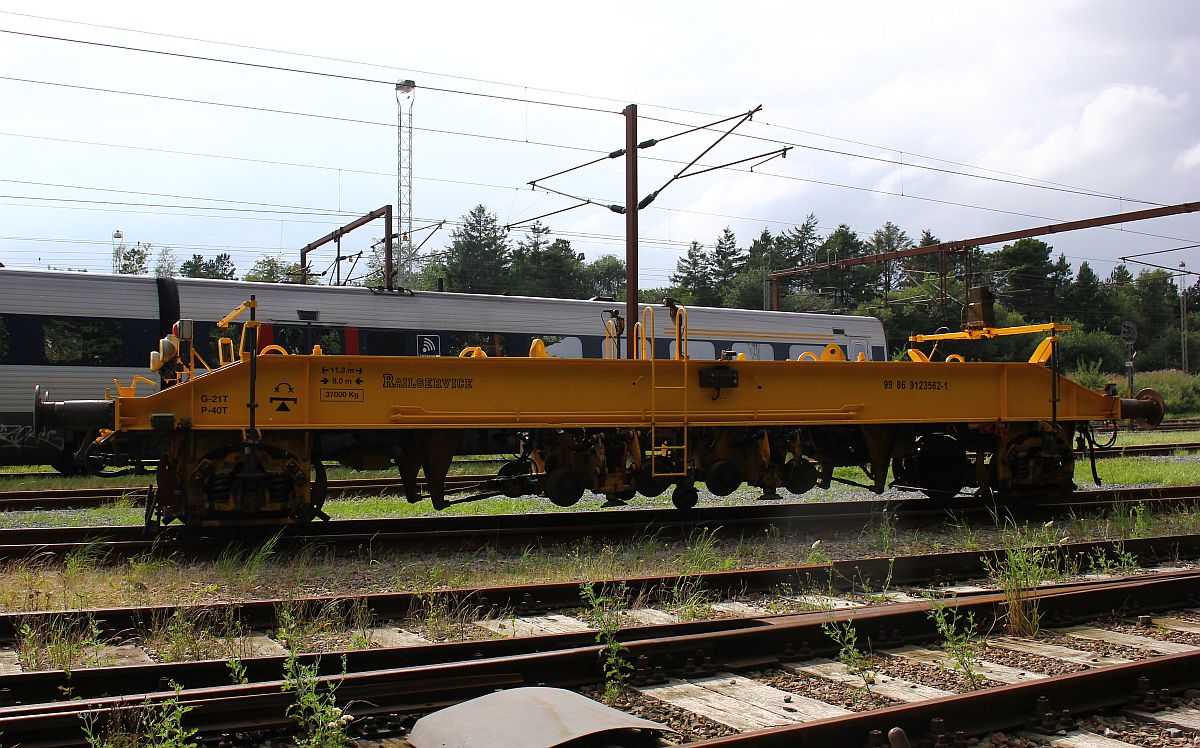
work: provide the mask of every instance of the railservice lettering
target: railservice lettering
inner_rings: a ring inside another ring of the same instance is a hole
[[[387,388],[426,389],[473,389],[473,378],[423,377],[405,377],[384,373],[382,387]]]

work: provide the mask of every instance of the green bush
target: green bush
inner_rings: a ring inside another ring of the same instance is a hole
[[[1186,374],[1178,370],[1166,370],[1134,373],[1134,393],[1144,388],[1153,388],[1161,394],[1165,402],[1167,418],[1181,418],[1200,414],[1200,377]],[[1066,373],[1067,378],[1089,389],[1100,390],[1108,383],[1115,383],[1124,397],[1125,391],[1126,374],[1104,370],[1099,361],[1084,362],[1077,368]]]
[[[1077,368],[1069,368],[1066,373],[1067,378],[1091,390],[1100,390],[1108,383],[1117,383],[1120,387],[1120,383],[1124,381],[1124,375],[1111,373],[1103,368],[1101,362],[1099,360],[1090,362],[1084,361],[1079,363]]]
[[[1076,327],[1062,334],[1060,353],[1064,366],[1068,369],[1084,368],[1090,364],[1097,365],[1102,371],[1121,371],[1124,367],[1127,356],[1127,349],[1117,337],[1103,331],[1093,331],[1085,332]]]
[[[1135,373],[1134,384],[1135,392],[1143,388],[1153,388],[1161,394],[1166,404],[1166,418],[1177,418],[1200,414],[1200,380],[1195,376],[1186,374],[1178,370],[1163,370],[1154,372]]]

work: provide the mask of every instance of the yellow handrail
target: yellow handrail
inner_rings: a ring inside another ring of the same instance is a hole
[[[681,306],[676,308],[675,312],[674,321],[676,341],[676,352],[675,359],[687,361],[688,357],[688,337],[687,309]]]
[[[619,358],[619,343],[616,330],[616,323],[612,318],[604,320],[605,341],[604,339],[603,359],[615,359]]]
[[[636,324],[637,341],[637,353],[639,358],[645,360],[654,358],[655,312],[653,307],[647,306],[642,309],[642,320]]]

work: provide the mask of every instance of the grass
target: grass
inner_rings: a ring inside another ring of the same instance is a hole
[[[1097,461],[1097,469],[1105,486],[1119,485],[1138,486],[1147,486],[1156,485],[1167,486],[1190,485],[1200,483],[1200,459],[1190,460],[1175,460],[1147,457],[1136,458],[1116,458]],[[1086,459],[1078,459],[1075,466],[1075,482],[1082,487],[1093,485],[1090,467]]]
[[[711,591],[705,589],[703,580],[696,578],[686,578],[678,581],[671,589],[661,604],[663,608],[683,621],[691,621],[711,618],[714,613],[712,605],[719,600]]]
[[[1145,445],[1158,444],[1170,444],[1200,441],[1200,430],[1194,431],[1132,431],[1124,430],[1119,433],[1115,446]]]
[[[1041,584],[1061,578],[1064,574],[1063,561],[1058,555],[1056,546],[1069,541],[1069,537],[1057,537],[1052,522],[1048,522],[1039,529],[1009,523],[1003,532],[1004,549],[996,558],[986,554],[982,559],[988,575],[996,581],[1005,596],[1006,627],[1010,634],[1029,637],[1036,636],[1039,630],[1040,616],[1037,599],[1029,594]]]
[[[65,608],[163,604],[186,605],[292,596],[381,592],[416,592],[459,587],[538,582],[565,582],[659,574],[692,575],[703,571],[823,563],[832,558],[860,558],[878,555],[878,543],[855,534],[814,536],[798,530],[727,537],[701,532],[682,542],[647,534],[619,544],[585,539],[566,545],[544,543],[505,553],[492,548],[435,553],[397,549],[337,556],[325,548],[311,547],[294,554],[276,552],[256,565],[254,584],[243,585],[238,574],[202,563],[144,556],[121,562],[75,561],[69,566],[49,558],[12,561],[0,565],[0,611],[31,611]],[[1067,535],[1076,540],[1113,540],[1138,535],[1193,534],[1200,530],[1200,509],[1186,509],[1138,514],[1130,511],[1060,520],[1052,530],[1036,525],[1025,533],[1043,532],[1051,544]],[[1004,547],[1010,538],[996,529],[970,528],[960,523],[916,532],[900,531],[894,540],[895,554]]]
[[[885,509],[870,525],[863,529],[862,534],[864,540],[876,548],[880,554],[889,555],[895,552],[898,532],[898,517],[896,512]]]
[[[336,704],[336,691],[342,681],[330,682],[323,688],[318,678],[320,658],[309,665],[301,664],[293,650],[285,661],[283,691],[294,693],[294,702],[287,707],[286,714],[296,722],[299,734],[295,736],[295,743],[302,748],[339,748],[351,744],[345,728],[354,719]],[[343,658],[342,665],[342,675],[344,679],[347,664]]]
[[[252,647],[244,637],[248,633],[232,607],[219,610],[197,607],[193,608],[177,608],[168,616],[156,616],[142,637],[143,645],[159,662],[179,662],[212,659],[224,659],[238,662],[253,655]]]
[[[192,739],[198,730],[183,726],[183,718],[194,707],[182,705],[179,698],[182,688],[177,684],[171,683],[176,695],[157,703],[146,700],[138,710],[111,710],[105,718],[94,712],[82,712],[82,731],[89,748],[196,748],[199,744]]]
[[[979,655],[984,643],[983,637],[979,633],[975,618],[974,612],[969,612],[964,616],[941,601],[931,598],[928,615],[942,639],[943,648],[954,663],[956,669],[971,689],[979,687],[984,679],[979,672]]]
[[[1123,544],[1118,543],[1111,554],[1100,548],[1091,549],[1087,558],[1087,569],[1090,574],[1125,575],[1133,573],[1140,567],[1135,556],[1124,549]]]
[[[869,656],[858,648],[857,631],[852,622],[848,621],[840,624],[831,622],[822,624],[823,631],[834,643],[838,647],[837,660],[845,667],[848,674],[858,677],[862,680],[864,689],[869,695],[871,686],[875,681],[875,673],[870,667],[871,661]]]
[[[1009,538],[1000,531],[951,522],[941,527],[876,533],[814,536],[796,528],[727,536],[698,531],[682,542],[647,533],[626,542],[610,543],[586,539],[566,545],[537,544],[512,552],[489,549],[433,553],[394,549],[336,556],[328,547],[311,546],[295,553],[283,553],[266,545],[228,553],[220,564],[193,563],[165,556],[146,555],[123,561],[102,558],[95,549],[82,549],[64,562],[46,558],[0,563],[0,610],[21,611],[165,603],[183,605],[290,596],[384,592],[414,592],[458,587],[536,582],[567,582],[655,574],[691,575],[706,571],[820,563],[836,558],[858,558],[877,555],[885,542],[895,555],[947,550],[975,550],[1005,546]],[[1060,520],[1047,542],[1055,543],[1065,534],[1076,540],[1108,539],[1166,534],[1191,534],[1200,531],[1200,510],[1183,509],[1155,513],[1131,504],[1107,514]]]
[[[467,641],[487,636],[488,632],[475,624],[475,621],[482,619],[487,612],[480,606],[454,596],[438,595],[427,591],[418,594],[406,626],[433,642],[456,642]],[[493,618],[505,618],[501,613],[491,613]]]
[[[300,652],[316,652],[334,649],[367,649],[372,646],[370,631],[374,623],[374,615],[362,600],[349,602],[337,599],[317,602],[301,601],[285,601],[276,606],[277,628],[273,637],[290,650]]]
[[[99,667],[111,664],[111,658],[105,652],[106,646],[102,640],[100,626],[91,615],[73,620],[51,614],[32,618],[22,623],[17,632],[16,641],[18,656],[24,669],[29,670],[55,669],[69,671],[82,667]]]
[[[213,567],[229,586],[241,585],[246,586],[254,584],[260,575],[268,559],[273,555],[282,533],[281,531],[271,536],[258,546],[245,549],[235,543],[226,547],[213,563]]]
[[[629,607],[628,591],[623,583],[610,587],[586,581],[581,584],[580,595],[586,606],[584,617],[597,631],[596,642],[601,644],[602,669],[604,678],[602,697],[605,703],[612,704],[616,702],[622,691],[624,684],[634,669],[617,637],[621,628],[621,610]]]

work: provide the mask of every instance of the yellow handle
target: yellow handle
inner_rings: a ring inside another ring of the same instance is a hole
[[[261,349],[260,354],[271,354],[288,355],[288,351],[280,345],[274,344],[265,346]]]

